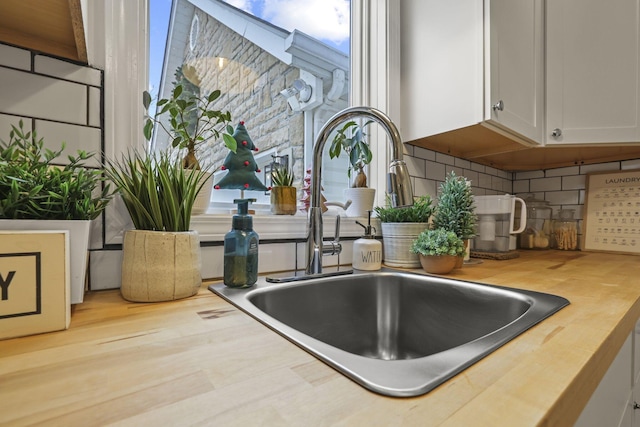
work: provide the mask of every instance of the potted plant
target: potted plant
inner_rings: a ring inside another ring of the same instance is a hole
[[[271,212],[277,215],[295,215],[297,208],[296,189],[293,185],[294,177],[293,171],[287,167],[281,166],[273,170],[271,174],[272,182],[271,193],[270,197],[271,203]]]
[[[453,232],[461,239],[465,242],[465,246],[468,247],[469,241],[475,234],[476,218],[474,200],[471,188],[470,182],[463,177],[458,176],[452,171],[440,186],[440,191],[437,204],[433,216],[433,228],[441,228]],[[457,267],[462,267],[463,259],[459,259]]]
[[[350,180],[354,171],[356,173],[350,188],[345,189],[345,199],[352,202],[346,209],[346,215],[350,217],[366,217],[368,211],[372,210],[375,196],[375,189],[367,188],[367,177],[364,171],[365,166],[369,164],[372,160],[372,153],[368,144],[364,130],[374,120],[368,120],[365,124],[361,126],[354,121],[348,121],[342,128],[337,130],[334,138],[331,143],[329,151],[330,158],[337,158],[344,151],[349,158],[349,165],[347,173]]]
[[[234,129],[228,124],[231,120],[231,115],[229,111],[224,112],[214,109],[213,105],[221,95],[221,90],[215,90],[205,96],[200,96],[200,88],[182,77],[182,69],[178,68],[176,75],[177,80],[169,98],[158,99],[156,106],[156,112],[151,116],[149,110],[152,98],[148,91],[143,92],[143,104],[147,115],[143,131],[145,138],[150,141],[155,126],[159,126],[170,136],[172,147],[185,150],[185,154],[182,160],[182,166],[186,169],[205,170],[203,177],[205,184],[194,205],[193,214],[200,214],[205,212],[210,200],[213,181],[212,174],[197,158],[198,151],[212,139],[217,139],[222,135],[225,145],[235,153],[237,144],[235,139],[231,135]],[[161,120],[164,115],[168,115],[168,120]]]
[[[153,302],[173,300],[191,296],[198,292],[201,285],[201,258],[198,232],[190,230],[191,211],[198,193],[204,184],[203,177],[205,172],[201,170],[187,170],[166,151],[155,154],[126,153],[119,162],[110,162],[106,172],[117,188],[132,219],[136,230],[127,230],[124,235],[121,292],[126,300],[140,302]]]
[[[109,185],[104,183],[104,177],[101,170],[87,167],[94,154],[78,150],[77,155],[68,155],[65,165],[60,165],[65,143],[57,151],[45,148],[43,138],[38,138],[36,131],[25,130],[21,119],[18,127],[12,125],[8,143],[0,138],[0,228],[16,230],[69,230],[71,267],[71,291],[70,300],[72,304],[81,303],[84,296],[86,277],[88,248],[90,236],[91,222],[103,212],[112,196]]]
[[[411,252],[419,255],[420,263],[426,272],[436,274],[447,274],[455,268],[457,260],[464,255],[465,249],[463,241],[454,232],[446,230],[442,228],[432,228],[422,231],[411,244]]]
[[[375,207],[374,210],[382,225],[383,247],[383,261],[386,266],[396,267],[415,268],[420,266],[419,256],[410,251],[411,245],[416,236],[426,229],[433,210],[431,197],[426,195],[415,199],[412,206],[397,208],[392,207],[388,197],[385,207]]]

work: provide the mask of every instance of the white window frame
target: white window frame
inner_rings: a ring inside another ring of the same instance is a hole
[[[148,86],[149,45],[148,41],[149,25],[148,0],[84,0],[83,5],[87,18],[87,43],[90,65],[104,69],[105,81],[105,156],[113,161],[129,149],[145,147],[146,142],[142,136],[143,112],[140,93]],[[398,124],[400,118],[399,97],[400,74],[399,70],[400,40],[400,0],[352,0],[351,61],[350,105],[368,105],[384,111]],[[254,228],[259,231],[262,239],[305,238],[306,215],[299,214],[294,216],[259,216],[254,219]],[[378,189],[377,204],[383,203],[386,186],[386,172],[389,155],[385,132],[371,128],[370,143],[375,154],[369,173],[370,185]],[[200,232],[202,241],[220,241],[229,228],[229,215],[206,215],[195,216],[192,220],[192,227]],[[121,243],[124,230],[130,226],[128,216],[121,205],[114,203],[106,213],[106,243]],[[342,236],[359,236],[363,230],[351,219],[347,217],[342,226]],[[330,225],[325,228],[327,238],[334,233]]]

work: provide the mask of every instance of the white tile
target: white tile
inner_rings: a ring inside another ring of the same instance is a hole
[[[580,171],[580,170],[579,166],[570,166],[572,167],[568,167],[549,169],[545,171],[545,176],[548,177],[562,176],[573,175],[578,175]]]
[[[473,162],[471,164],[471,169],[475,171],[484,173],[486,170],[486,166],[484,165]]]
[[[477,186],[479,180],[478,176],[479,176],[478,172],[470,170],[466,169],[468,170],[463,170],[462,175],[464,177],[472,183],[472,186],[476,185]]]
[[[573,205],[578,204],[579,200],[579,190],[571,190],[569,191],[553,191],[545,192],[545,196],[544,199],[551,205]]]
[[[446,176],[448,176],[452,173],[451,172],[455,173],[456,176],[462,176],[463,172],[463,169],[461,168],[449,165],[445,165],[445,172]]]
[[[0,43],[0,65],[26,70],[30,70],[31,66],[31,56],[30,51],[6,45]]]
[[[437,154],[433,151],[420,147],[415,146],[417,147],[414,147],[414,156],[420,158],[427,160],[435,161],[436,155]]]
[[[513,183],[513,190],[512,188],[513,193],[526,193],[530,191],[529,188],[529,181],[528,179],[526,180],[514,180]]]
[[[404,160],[407,166],[410,176],[425,178],[425,160],[411,156],[405,156]]]
[[[99,70],[88,67],[75,64],[43,55],[36,55],[34,61],[34,71],[40,73],[93,86],[101,86],[101,74]]]
[[[403,146],[403,154],[408,155],[413,155],[414,151],[414,146],[404,143]]]
[[[485,173],[495,176],[499,176],[499,170],[495,168],[488,166],[486,166],[486,168]]]
[[[610,162],[606,163],[601,163],[588,165],[584,165],[580,166],[580,173],[585,174],[593,172],[604,171],[615,171],[620,170],[620,162]]]
[[[583,189],[585,188],[586,175],[572,175],[568,176],[562,176],[562,190],[566,190]]]
[[[77,150],[83,150],[90,153],[94,153],[94,156],[87,162],[87,166],[96,167],[100,167],[101,135],[100,129],[40,120],[36,120],[36,129],[38,136],[44,139],[45,146],[53,150],[58,150],[63,142],[65,143],[65,149],[59,161],[66,164],[67,155],[77,155]]]
[[[459,158],[455,158],[454,163],[455,161],[455,166],[466,169],[470,169],[471,167],[471,162],[467,160]]]
[[[492,179],[491,181],[492,176],[484,173],[479,173],[478,179],[478,185],[479,187],[487,189],[491,189]]]
[[[553,191],[561,190],[561,177],[553,177],[551,178],[539,178],[530,180],[530,190],[534,192],[538,192]]]
[[[640,169],[640,158],[638,159],[629,160],[623,161],[621,163],[621,170],[629,170]]]
[[[544,171],[538,170],[534,171],[526,171],[516,172],[515,175],[514,179],[520,180],[522,179],[543,178],[544,176]]]
[[[19,127],[19,121],[22,120],[23,122],[23,129],[25,132],[31,130],[31,119],[23,117],[12,116],[8,115],[0,114],[0,139],[8,143],[10,138],[9,139],[9,135],[12,129],[11,125]]]
[[[201,247],[201,257],[202,261],[201,274],[203,280],[219,279],[223,277],[224,267],[224,248],[221,244],[220,246],[205,246]]]
[[[0,112],[19,115],[79,124],[85,124],[87,115],[86,109],[87,99],[87,93],[86,86],[70,82],[58,80],[48,77],[36,75],[16,70],[0,68],[0,80],[3,84],[2,96],[0,96]]]
[[[426,179],[416,178],[414,186],[414,196],[419,196],[430,195],[432,199],[436,200],[435,199],[437,192],[437,186],[436,181]]]
[[[101,93],[99,88],[89,87],[89,101],[88,108],[89,106],[88,117],[88,125],[95,127],[101,127]]]
[[[445,154],[437,152],[436,153],[436,162],[442,163],[450,165],[454,165],[455,163],[455,157]]]
[[[121,282],[121,274],[122,254],[122,250],[101,250],[99,251],[90,251],[90,274],[89,289],[94,290],[115,289],[120,288]]]
[[[281,271],[294,270],[296,261],[296,250],[295,243],[273,243],[269,244],[261,243],[259,246],[258,268],[260,273],[265,273],[277,271]]]
[[[426,169],[425,174],[421,177],[434,180],[440,180],[440,181],[444,180],[446,171],[445,170],[445,165],[441,163],[432,162],[427,160],[426,163]]]

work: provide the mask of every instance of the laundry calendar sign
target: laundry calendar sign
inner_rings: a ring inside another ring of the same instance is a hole
[[[67,231],[0,231],[0,339],[22,336],[65,329],[69,327],[70,315],[69,237]]]
[[[586,189],[584,236],[583,250],[588,250],[636,254],[640,254],[640,170],[627,170],[602,173],[592,173],[587,176]]]

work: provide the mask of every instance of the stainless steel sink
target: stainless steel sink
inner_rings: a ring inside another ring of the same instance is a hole
[[[547,317],[570,303],[565,298],[548,294],[389,270],[377,272],[364,272],[335,277],[328,277],[276,284],[267,283],[263,277],[249,290],[230,289],[221,284],[209,286],[212,291],[363,386],[375,392],[391,396],[414,396],[426,393]]]

